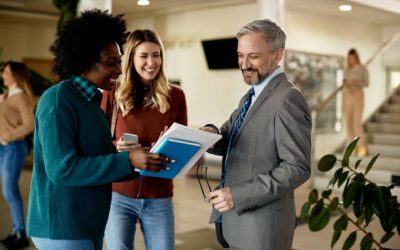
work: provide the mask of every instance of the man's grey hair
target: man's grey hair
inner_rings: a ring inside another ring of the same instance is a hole
[[[285,48],[286,35],[282,29],[275,23],[268,19],[264,19],[260,20],[256,20],[242,27],[237,34],[237,39],[247,34],[254,33],[261,33],[265,39],[266,43],[270,45],[271,52],[275,52],[279,48]]]

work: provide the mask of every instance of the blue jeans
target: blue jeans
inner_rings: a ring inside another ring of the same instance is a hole
[[[24,161],[28,153],[28,148],[26,140],[18,140],[5,145],[0,144],[0,173],[2,184],[2,190],[4,198],[8,204],[10,211],[13,225],[12,226],[14,230],[20,231],[25,230],[23,202],[21,196],[18,183],[21,172],[24,165]]]
[[[55,240],[46,238],[32,237],[32,241],[37,249],[40,250],[95,250],[101,250],[102,248],[102,239],[98,240],[91,240],[87,239],[79,240]]]
[[[135,248],[133,242],[137,223],[139,221],[144,238],[147,250],[174,250],[174,216],[173,211],[172,198],[140,199],[135,199],[113,192],[110,212],[105,232],[107,249],[110,250],[130,250]]]

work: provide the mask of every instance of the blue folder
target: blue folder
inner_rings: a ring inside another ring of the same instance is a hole
[[[141,176],[147,176],[171,179],[175,178],[180,171],[192,158],[199,150],[202,146],[198,143],[177,139],[169,138],[165,138],[158,148],[153,152],[161,154],[175,161],[175,162],[166,164],[169,168],[169,170],[165,170],[160,172],[141,171]]]

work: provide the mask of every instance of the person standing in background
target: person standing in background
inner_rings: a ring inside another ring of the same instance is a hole
[[[33,131],[34,127],[34,106],[35,101],[30,84],[30,72],[24,63],[9,61],[4,64],[4,70],[2,76],[7,90],[2,96],[0,104],[0,172],[3,195],[9,207],[12,219],[12,232],[4,239],[0,240],[0,245],[2,245],[7,249],[22,249],[30,245],[25,232],[24,208],[18,182],[24,163],[25,159],[29,152],[28,146],[25,137]]]
[[[98,89],[112,90],[121,72],[121,52],[120,48],[127,38],[126,25],[121,15],[114,16],[105,11],[95,10],[82,11],[81,16],[68,21],[60,30],[51,49],[55,57],[54,71],[62,81],[44,92],[38,104],[35,116],[34,161],[29,201],[27,231],[36,247],[41,250],[102,250],[103,237],[111,202],[111,182],[126,178],[135,178],[139,176],[135,170],[159,171],[165,169],[164,163],[171,162],[164,157],[139,147],[127,152],[115,153],[115,148],[111,141],[111,137],[109,123],[100,107],[102,95]]]
[[[124,132],[132,133],[138,135],[141,146],[151,146],[152,142],[156,142],[162,130],[176,122],[187,126],[187,110],[185,96],[181,89],[168,83],[167,77],[164,68],[165,54],[161,39],[156,33],[150,30],[136,30],[129,36],[125,47],[126,52],[123,58],[122,69],[122,75],[120,83],[115,91],[107,91],[103,93],[102,107],[112,124],[113,106],[117,104],[117,115],[115,129],[115,138],[120,138]],[[172,200],[173,192],[173,180],[150,177],[141,177],[133,181],[113,183],[113,189],[111,209],[106,228],[106,242],[108,250],[129,250],[134,248],[134,241],[136,222],[140,223],[147,250],[174,250],[174,217]],[[121,151],[128,150],[135,146],[130,141],[114,140],[117,145],[117,149]]]
[[[223,166],[220,186],[217,190],[210,193],[208,198],[213,208],[210,223],[222,223],[223,235],[229,245],[230,249],[273,250],[287,250],[291,248],[296,222],[294,190],[306,181],[310,177],[311,154],[311,117],[309,108],[302,93],[287,78],[279,64],[284,52],[286,36],[282,29],[272,21],[264,19],[254,21],[241,28],[237,34],[238,42],[238,61],[245,83],[250,87],[248,92],[241,100],[238,107],[220,129],[210,124],[200,129],[205,131],[222,134],[222,138],[207,152],[223,156]]]
[[[360,137],[356,153],[359,156],[365,156],[367,153],[366,140],[362,123],[362,117],[364,106],[364,95],[363,88],[369,86],[369,75],[367,69],[360,61],[359,55],[356,49],[353,48],[349,50],[347,58],[347,65],[344,72],[343,87],[343,103],[344,121],[347,134],[347,140],[349,144],[356,136]]]

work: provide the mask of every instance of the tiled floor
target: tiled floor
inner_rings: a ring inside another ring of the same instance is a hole
[[[176,250],[215,250],[220,249],[216,243],[212,229],[214,228],[207,223],[210,210],[210,206],[202,200],[202,196],[196,179],[187,177],[178,177],[175,182],[175,194],[174,199],[176,230]],[[321,250],[330,249],[330,243],[333,231],[332,227],[335,220],[334,218],[327,227],[320,232],[314,233],[310,232],[306,224],[300,225],[296,230],[293,244],[293,248],[297,250]],[[0,196],[0,239],[7,235],[11,226],[9,212],[4,200]],[[20,179],[21,189],[26,207],[29,191],[31,173],[29,170],[24,170]],[[297,211],[299,211],[301,206],[308,197],[309,184],[307,183],[296,190],[296,195]],[[400,238],[398,235],[393,237],[389,244],[384,245],[387,247],[400,249]],[[340,249],[347,235],[355,229],[349,226],[349,229],[343,233],[341,238],[334,249]],[[382,235],[378,222],[375,220],[369,229],[376,235],[381,237]],[[140,232],[136,239],[135,245],[137,250],[145,249]],[[363,237],[359,233],[356,243],[352,249],[359,249],[359,243]],[[27,250],[35,249],[33,246]]]

